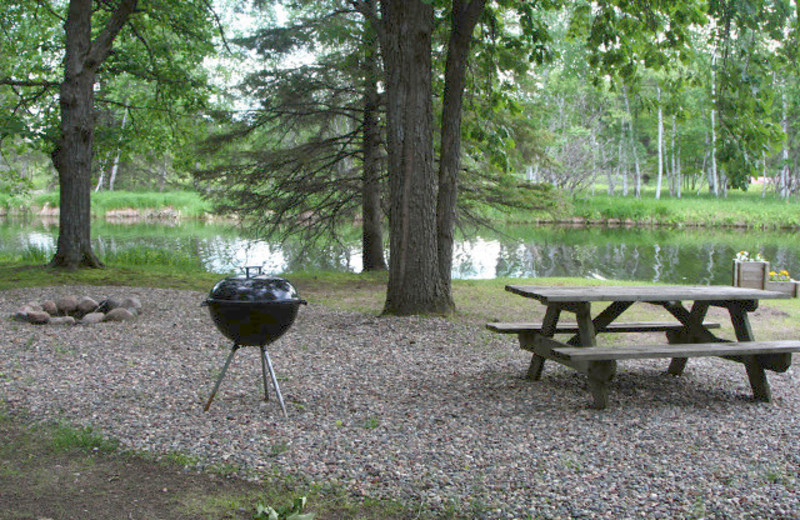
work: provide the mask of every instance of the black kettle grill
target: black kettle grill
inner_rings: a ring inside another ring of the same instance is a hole
[[[294,323],[300,305],[308,302],[299,298],[296,289],[288,280],[279,277],[263,275],[261,266],[245,267],[246,275],[225,278],[216,284],[203,304],[208,306],[210,314],[218,330],[234,343],[204,409],[208,410],[212,402],[236,351],[243,346],[258,346],[261,352],[262,375],[265,400],[269,400],[267,377],[267,369],[284,415],[288,417],[285,406],[266,346],[281,337]],[[257,275],[251,276],[252,270],[257,270]]]

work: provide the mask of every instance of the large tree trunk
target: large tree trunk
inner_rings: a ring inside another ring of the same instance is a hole
[[[52,155],[54,165],[59,174],[60,202],[59,235],[56,252],[49,265],[68,268],[89,267],[102,267],[102,263],[93,253],[90,242],[91,166],[93,151],[93,135],[94,85],[97,68],[107,57],[115,38],[135,8],[137,0],[123,0],[104,28],[92,42],[91,35],[92,0],[70,0],[65,26],[66,36],[66,46],[64,62],[64,79],[60,87],[61,133]]]
[[[381,0],[383,27],[383,55],[386,71],[387,143],[390,196],[390,266],[385,313],[404,315],[432,313],[440,315],[450,310],[450,298],[441,282],[438,266],[436,222],[436,204],[437,182],[433,162],[433,131],[431,41],[433,26],[433,7],[421,0]]]
[[[474,0],[467,2],[463,0],[454,0],[446,64],[441,131],[441,148],[438,181],[439,185],[437,208],[437,231],[439,275],[446,294],[447,304],[450,310],[456,308],[452,298],[451,283],[452,261],[456,212],[458,171],[460,167],[462,111],[465,85],[466,68],[472,34],[485,4],[485,0]]]
[[[382,271],[387,269],[383,249],[383,223],[381,207],[381,195],[379,175],[380,171],[379,159],[380,133],[378,122],[379,93],[377,88],[378,74],[378,55],[377,40],[371,34],[367,42],[368,54],[365,60],[365,79],[363,149],[364,158],[362,188],[362,262],[364,271]]]

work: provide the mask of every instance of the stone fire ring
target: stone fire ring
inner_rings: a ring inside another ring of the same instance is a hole
[[[33,324],[73,325],[78,324],[86,325],[111,321],[127,321],[135,319],[141,312],[143,306],[137,297],[112,297],[97,301],[89,297],[66,296],[55,300],[47,300],[40,302],[30,302],[20,307],[13,316],[17,320]]]

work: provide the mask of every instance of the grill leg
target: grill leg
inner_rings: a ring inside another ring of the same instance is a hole
[[[265,348],[262,347],[263,359],[267,360],[266,361],[270,376],[272,380],[278,400],[285,418],[289,418],[286,409],[274,370],[273,369],[269,355]]]
[[[215,385],[203,410],[207,412],[217,392],[221,382],[236,352],[240,347],[238,344],[234,344],[229,355],[228,356],[224,365],[221,373],[215,384]]]
[[[264,393],[264,397],[265,401],[269,401],[268,385],[267,378],[267,373],[265,359],[265,355],[266,351],[264,346],[260,346],[261,354],[260,359],[261,357],[261,364],[262,374]]]

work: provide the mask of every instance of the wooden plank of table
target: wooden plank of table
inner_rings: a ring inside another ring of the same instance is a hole
[[[555,303],[570,303],[604,301],[632,302],[641,301],[647,302],[682,301],[725,301],[773,299],[786,298],[790,296],[780,292],[728,286],[547,286],[507,285],[506,290],[515,294],[538,300],[546,304]]]
[[[742,356],[775,354],[791,352],[800,352],[800,341],[792,340],[782,340],[784,341],[702,343],[686,344],[640,345],[621,347],[563,347],[551,346],[551,355],[555,358],[560,358],[574,361],[581,360],[588,361],[614,359],[620,360],[629,359],[667,358],[678,356],[683,357],[712,356]]]
[[[631,333],[629,332],[656,332],[679,331],[686,327],[677,321],[655,321],[649,322],[643,321],[641,322],[613,322],[602,328],[597,329],[597,333],[604,332]],[[526,332],[542,332],[543,322],[491,322],[486,324],[486,328],[495,332],[507,334]],[[554,333],[558,334],[578,332],[578,325],[574,322],[559,322]],[[703,323],[703,327],[709,329],[717,329],[721,327],[720,323],[707,321]]]

